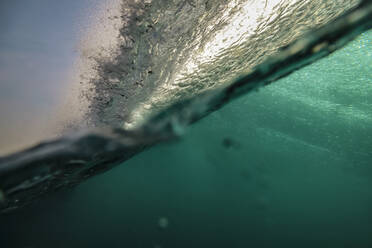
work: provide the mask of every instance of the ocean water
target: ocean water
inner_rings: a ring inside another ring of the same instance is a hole
[[[59,192],[30,206],[9,214],[0,216],[0,247],[147,247],[155,248],[180,247],[372,247],[372,32],[366,32],[341,50],[265,88],[236,100],[187,129],[181,140],[152,147],[123,164],[72,189]]]

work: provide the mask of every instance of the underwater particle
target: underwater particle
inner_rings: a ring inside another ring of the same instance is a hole
[[[238,148],[239,146],[239,145],[236,141],[231,138],[227,137],[225,137],[222,141],[222,145],[227,149],[234,148]]]
[[[222,142],[222,143],[224,147],[229,148],[233,146],[233,142],[231,138],[224,138]]]
[[[168,218],[164,217],[160,217],[162,218],[159,218],[158,222],[158,226],[163,229],[165,229],[169,226],[169,222]]]
[[[205,3],[205,10],[207,10],[207,11],[211,9],[212,8],[212,4],[211,4],[210,0],[207,0]]]

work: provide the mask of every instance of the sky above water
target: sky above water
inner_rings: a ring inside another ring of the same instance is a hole
[[[11,0],[0,0],[0,139],[13,139],[24,130],[33,126],[38,126],[47,119],[60,100],[59,94],[68,83],[74,62],[79,55],[78,48],[82,31],[89,26],[88,20],[96,5],[103,1],[95,0],[35,0],[31,1]],[[28,135],[25,131],[21,136]],[[0,154],[3,146],[0,144]]]

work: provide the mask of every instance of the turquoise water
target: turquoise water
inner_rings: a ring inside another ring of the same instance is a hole
[[[61,192],[56,195],[10,215],[0,217],[1,242],[7,247],[213,247],[372,247],[372,36],[372,32],[366,32],[342,50],[259,91],[242,97],[190,127],[181,141],[151,148],[122,165],[71,190]]]

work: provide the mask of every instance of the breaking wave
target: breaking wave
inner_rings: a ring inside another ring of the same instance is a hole
[[[246,73],[308,30],[326,23],[356,5],[360,1],[354,0],[336,0],[332,1],[320,0],[286,0],[222,0],[218,1],[202,0],[175,0],[171,1],[133,0],[111,0],[102,5],[97,24],[86,35],[81,47],[82,59],[79,74],[79,86],[73,102],[80,107],[80,116],[77,122],[79,126],[111,126],[131,128],[138,126],[150,115],[158,112],[173,103],[206,90],[228,85],[238,76]]]

